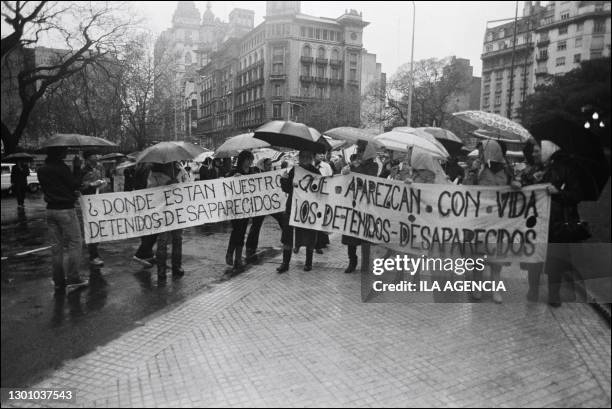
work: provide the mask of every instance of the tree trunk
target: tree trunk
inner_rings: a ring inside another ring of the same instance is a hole
[[[15,152],[17,147],[18,138],[13,135],[3,121],[1,124],[1,139],[4,145],[5,154],[10,154]]]

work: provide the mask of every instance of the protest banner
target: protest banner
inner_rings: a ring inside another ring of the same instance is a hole
[[[280,178],[284,170],[273,171],[242,176],[176,184],[135,191],[82,196],[80,202],[83,215],[85,242],[90,243],[102,242],[136,237],[204,224],[236,219],[260,216],[285,211],[286,195],[280,187]]]
[[[550,212],[550,198],[546,191],[546,185],[536,185],[517,190],[507,187],[467,186],[424,184],[407,184],[403,182],[378,178],[355,173],[330,177],[323,177],[297,167],[294,180],[294,189],[290,225],[332,233],[337,232],[408,253],[427,254],[437,250],[449,256],[460,256],[484,254],[495,260],[544,261]]]

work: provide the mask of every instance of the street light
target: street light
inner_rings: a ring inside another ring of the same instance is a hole
[[[411,107],[412,103],[413,81],[413,70],[414,50],[414,46],[415,24],[415,20],[416,6],[414,1],[412,1],[413,9],[413,25],[412,36],[411,55],[410,72],[409,95],[408,103],[407,122],[407,126],[410,127],[411,121]]]

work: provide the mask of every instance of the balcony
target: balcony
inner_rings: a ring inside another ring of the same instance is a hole
[[[544,38],[546,39],[541,39],[537,41],[536,45],[538,46],[536,47],[543,47],[547,46],[550,42],[550,39],[548,38]]]
[[[313,57],[301,56],[301,62],[306,63],[312,64],[313,62]]]
[[[271,73],[269,78],[270,78],[271,81],[283,81],[287,79],[287,74],[283,73]]]
[[[335,86],[342,86],[343,84],[343,80],[341,79],[330,79],[329,81],[330,85]]]
[[[342,64],[342,60],[336,59],[330,59],[329,63],[330,63],[331,66],[340,66]]]
[[[483,60],[488,58],[495,57],[509,53],[513,53],[513,49],[512,45],[502,49],[483,53],[481,57]],[[528,51],[532,50],[535,45],[531,42],[527,42],[529,43],[517,44],[515,48],[515,52]]]
[[[313,82],[314,78],[311,76],[307,76],[301,75],[300,77],[300,81],[303,82]]]
[[[327,65],[329,60],[326,58],[321,58],[317,57],[316,60],[316,64],[321,65]]]
[[[536,61],[540,62],[541,61],[546,61],[548,59],[548,55],[546,52],[545,54],[541,54],[536,57]]]
[[[327,79],[329,78],[321,77],[316,77],[315,80],[316,83],[323,84],[327,84],[329,80]]]

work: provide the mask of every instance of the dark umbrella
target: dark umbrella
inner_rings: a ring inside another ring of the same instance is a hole
[[[610,166],[605,157],[601,143],[596,135],[579,124],[563,117],[556,116],[531,126],[530,131],[537,140],[548,140],[556,144],[562,149],[573,166],[573,169],[581,180],[584,200],[591,201],[597,201],[610,176]]]
[[[94,148],[114,147],[118,146],[114,143],[102,138],[77,134],[58,134],[53,135],[42,144],[43,148],[56,147],[66,147],[89,148]]]
[[[23,160],[28,161],[32,160],[36,157],[35,156],[27,153],[19,152],[20,153],[15,153],[8,155],[3,158],[3,160],[16,160],[18,161]]]
[[[331,149],[330,144],[324,139],[318,131],[301,123],[277,120],[268,122],[259,128],[254,132],[254,137],[267,142],[271,145],[290,148],[318,153],[323,153]]]

